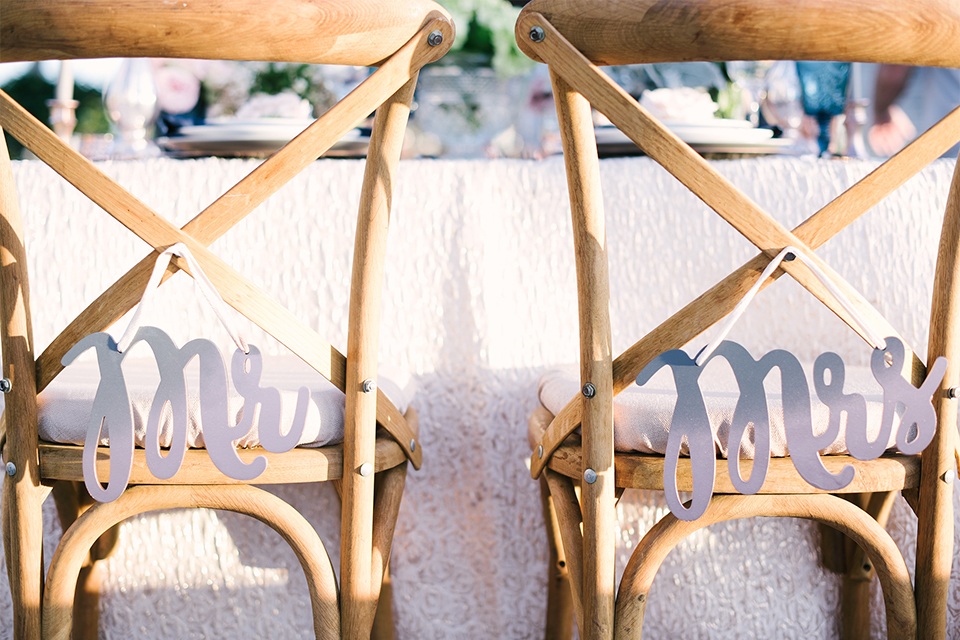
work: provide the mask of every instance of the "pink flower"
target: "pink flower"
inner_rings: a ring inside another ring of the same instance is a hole
[[[158,102],[160,109],[170,114],[180,114],[188,112],[196,106],[199,100],[201,85],[200,80],[190,71],[182,67],[173,65],[165,65],[156,70],[155,77],[158,95]]]

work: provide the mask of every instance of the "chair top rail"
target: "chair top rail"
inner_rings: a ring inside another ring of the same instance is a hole
[[[534,0],[524,7],[524,13],[539,12],[577,48],[595,64],[612,65],[666,62],[774,59],[851,61],[950,67],[960,67],[960,0],[790,0],[590,0]],[[519,44],[527,55],[540,60],[522,36]]]
[[[170,3],[153,0],[2,0],[3,19],[0,23],[0,62],[113,57],[158,57],[249,60],[375,66],[412,38],[423,25],[435,18],[450,18],[433,0],[274,0],[268,4],[258,0],[178,0]]]

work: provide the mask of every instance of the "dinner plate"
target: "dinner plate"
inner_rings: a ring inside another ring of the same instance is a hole
[[[771,139],[773,135],[772,130],[751,127],[746,121],[724,120],[717,120],[716,123],[685,123],[665,122],[664,124],[683,141],[689,144],[700,144],[721,145],[753,144]],[[614,126],[596,128],[597,142],[600,144],[624,142],[630,139]]]
[[[747,121],[719,119],[705,123],[664,122],[667,127],[682,140],[701,153],[725,153],[762,154],[779,153],[791,144],[790,140],[773,138],[773,132],[769,129],[754,128]],[[640,151],[636,146],[623,132],[612,126],[602,126],[595,129],[599,152],[605,155],[635,154]]]
[[[176,135],[156,139],[157,144],[171,156],[180,157],[195,157],[209,155],[239,157],[254,157],[270,155],[302,132],[314,120],[306,120],[275,118],[267,118],[255,120],[226,120],[200,125],[182,127]],[[360,157],[365,156],[369,142],[369,136],[355,128],[331,147],[324,157]]]
[[[197,140],[237,140],[292,139],[312,123],[312,119],[305,120],[282,118],[265,118],[253,120],[217,120],[201,125],[186,126],[179,128],[178,137],[185,137]]]

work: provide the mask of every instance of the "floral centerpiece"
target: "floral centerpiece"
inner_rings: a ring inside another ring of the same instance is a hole
[[[207,119],[237,118],[244,119],[271,117],[306,119],[319,116],[337,101],[346,88],[350,88],[367,74],[352,67],[332,67],[321,65],[288,63],[217,61],[165,59],[155,61],[155,75],[160,109],[168,126],[201,122]]]
[[[493,152],[489,145],[493,138],[510,127],[516,118],[519,104],[519,90],[523,83],[521,79],[535,64],[516,47],[514,28],[520,9],[511,5],[507,0],[438,0],[449,12],[457,27],[457,35],[446,57],[421,70],[417,96],[418,110],[413,120],[422,130],[437,140],[446,156],[473,157]]]
[[[524,74],[532,68],[533,62],[519,50],[515,42],[514,27],[521,10],[506,0],[439,0],[441,4],[447,9],[457,26],[457,34],[450,51],[440,63],[463,65],[472,61],[475,66],[491,66],[501,78]]]

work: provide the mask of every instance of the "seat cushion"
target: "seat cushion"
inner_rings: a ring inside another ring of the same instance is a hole
[[[663,368],[643,387],[633,384],[614,398],[614,446],[616,451],[655,454],[664,454],[677,396],[670,368]],[[700,384],[717,452],[724,458],[728,456],[727,443],[731,423],[739,395],[739,388],[731,368],[720,359],[707,364],[700,378]],[[580,393],[579,366],[569,365],[547,370],[539,379],[539,396],[541,404],[555,416],[569,401]],[[860,393],[867,402],[867,429],[870,442],[875,439],[880,428],[883,394],[869,367],[851,367],[847,366],[844,393]],[[770,446],[772,457],[784,457],[788,455],[782,408],[779,375],[775,370],[764,380],[770,421]],[[812,384],[812,364],[803,364],[810,391],[814,434],[822,434],[828,426],[829,410],[817,397]],[[824,454],[846,454],[846,413],[841,416],[840,434],[830,447],[820,451]],[[755,451],[753,428],[749,426],[741,446],[740,457],[752,459]],[[898,421],[896,416],[887,448],[894,447]],[[542,434],[530,432],[531,445],[536,446]],[[685,442],[681,448],[681,455],[689,455]]]
[[[310,395],[304,429],[299,446],[316,447],[343,442],[345,395],[296,356],[264,356],[260,387],[275,387],[280,391],[282,404],[281,431],[287,433],[293,423],[299,387],[306,386]],[[87,426],[99,382],[99,374],[95,358],[88,358],[68,366],[39,396],[39,434],[41,439],[53,442],[84,444]],[[133,417],[135,446],[144,446],[147,419],[160,378],[155,361],[148,358],[128,358],[123,361],[124,379],[127,385]],[[192,448],[204,448],[198,391],[198,368],[194,362],[186,368],[188,396],[188,422],[187,445]],[[401,386],[381,375],[379,386],[402,414],[407,411],[412,385]],[[238,424],[245,401],[229,383],[228,413],[231,424]],[[162,415],[160,429],[160,447],[170,447],[172,434],[172,417],[168,408]],[[247,448],[260,446],[257,415],[249,432],[235,443],[237,447]],[[101,433],[100,445],[109,445],[109,431],[106,425]]]

